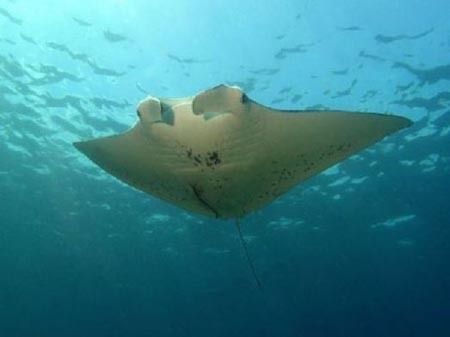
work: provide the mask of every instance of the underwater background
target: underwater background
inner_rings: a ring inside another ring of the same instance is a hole
[[[450,2],[446,0],[311,1],[239,0],[217,1],[198,0],[110,1],[0,0],[0,337],[51,336],[450,336]],[[136,121],[136,103],[147,95],[166,97],[190,96],[221,83],[240,85],[252,99],[273,107],[285,109],[335,109],[394,113],[413,119],[415,124],[298,186],[268,206],[242,220],[242,229],[264,291],[255,287],[233,221],[213,220],[191,214],[122,184],[89,161],[72,146],[72,142],[122,132]]]

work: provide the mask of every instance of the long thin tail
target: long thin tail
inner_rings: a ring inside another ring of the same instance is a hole
[[[238,231],[240,240],[247,260],[252,273],[256,283],[259,289],[262,290],[262,285],[256,273],[253,263],[251,259],[248,251],[246,242],[242,234],[240,224],[239,218],[236,218],[235,223],[236,226]]]

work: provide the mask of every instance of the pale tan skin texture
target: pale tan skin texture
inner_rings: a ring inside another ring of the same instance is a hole
[[[220,218],[239,218],[271,202],[294,186],[394,132],[411,125],[411,121],[405,118],[391,115],[337,111],[280,111],[263,106],[249,99],[239,88],[221,85],[188,98],[176,99],[160,99],[149,97],[138,105],[139,121],[125,133],[73,144],[82,152],[106,171],[132,186],[188,210],[208,216]]]

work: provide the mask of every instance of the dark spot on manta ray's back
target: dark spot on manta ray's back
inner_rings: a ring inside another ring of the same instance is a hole
[[[209,151],[205,154],[204,155],[200,154],[195,154],[192,149],[193,148],[188,148],[185,150],[188,158],[191,159],[194,166],[205,165],[208,167],[213,169],[222,162],[218,151],[214,150],[213,151]]]
[[[193,157],[196,163],[201,164],[202,162],[202,158],[200,154],[198,154]]]
[[[115,33],[112,32],[108,30],[107,30],[103,32],[103,34],[106,40],[113,43],[120,42],[128,40],[129,39],[125,36]]]
[[[217,165],[221,163],[221,158],[220,160],[219,155],[217,151],[207,152],[208,158],[207,156],[207,165],[210,166],[209,164],[213,165]]]

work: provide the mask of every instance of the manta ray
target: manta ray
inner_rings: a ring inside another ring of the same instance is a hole
[[[175,99],[149,97],[140,102],[137,109],[138,120],[132,128],[122,134],[74,143],[75,147],[103,169],[129,185],[190,211],[214,218],[240,218],[266,205],[299,183],[315,175],[390,134],[411,124],[407,118],[392,115],[339,111],[288,111],[272,109],[252,100],[240,88],[221,85],[191,97]]]
[[[179,98],[165,98],[147,97],[138,104],[137,111],[138,119],[133,127],[121,134],[74,143],[74,146],[104,170],[131,186],[192,212],[215,218],[240,218],[268,204],[296,185],[317,174],[395,132],[411,125],[410,119],[393,115],[342,111],[290,110],[278,110],[263,105],[251,99],[239,87],[220,85],[191,97]]]

